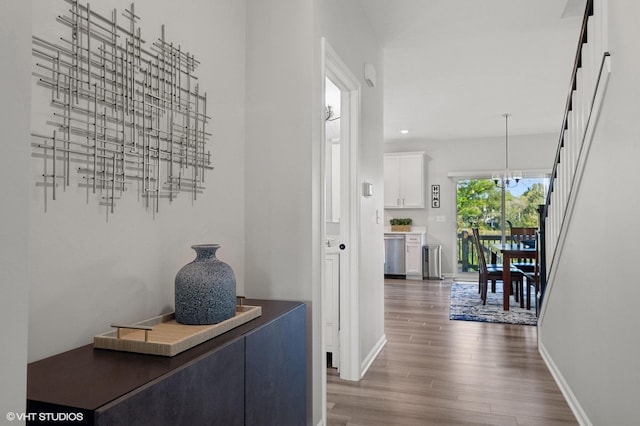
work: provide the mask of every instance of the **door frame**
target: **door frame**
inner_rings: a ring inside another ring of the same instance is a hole
[[[321,142],[326,144],[324,119],[325,103],[325,78],[329,78],[341,91],[341,136],[345,143],[341,143],[341,238],[348,249],[340,252],[340,305],[339,309],[340,323],[340,379],[360,381],[359,314],[358,290],[359,286],[359,258],[360,208],[357,188],[358,176],[358,153],[360,126],[360,108],[361,86],[359,81],[338,55],[325,38],[321,38],[321,67],[322,109]],[[324,240],[326,233],[326,214],[324,197],[321,197],[321,222],[323,241],[321,253],[323,263],[326,251]],[[326,158],[326,150],[322,148],[320,170],[325,170]],[[323,361],[323,390],[326,394],[326,362]],[[324,360],[324,314],[322,314],[323,335],[321,352]],[[324,287],[324,268],[321,268],[321,282]],[[323,290],[322,295],[322,307],[325,303]]]

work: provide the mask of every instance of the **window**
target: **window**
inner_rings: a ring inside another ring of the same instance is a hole
[[[500,240],[501,232],[501,188],[490,179],[467,179],[458,181],[457,188],[457,219],[458,273],[473,272],[477,271],[477,258],[473,245],[471,228],[478,227],[483,235],[489,240],[493,239]],[[549,180],[548,178],[526,178],[505,191],[506,220],[507,224],[506,229],[508,234],[509,226],[528,227],[538,227],[539,218],[538,206],[544,203]]]

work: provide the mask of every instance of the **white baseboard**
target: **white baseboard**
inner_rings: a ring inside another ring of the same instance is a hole
[[[592,426],[592,424],[582,407],[558,368],[554,363],[552,358],[546,349],[543,343],[539,339],[538,346],[539,352],[541,355],[551,374],[566,400],[575,417],[579,424],[583,426]]]
[[[365,358],[361,363],[360,374],[360,378],[364,377],[364,376],[379,353],[387,343],[386,335],[384,333],[380,338],[376,344]]]

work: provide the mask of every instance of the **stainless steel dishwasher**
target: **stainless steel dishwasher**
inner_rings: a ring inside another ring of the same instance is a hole
[[[385,256],[384,275],[406,275],[405,252],[405,234],[384,234],[385,250]]]

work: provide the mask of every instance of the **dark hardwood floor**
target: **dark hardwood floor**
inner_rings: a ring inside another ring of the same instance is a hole
[[[421,281],[385,280],[385,329],[388,342],[361,382],[341,381],[335,369],[329,369],[327,383],[328,425],[545,425],[576,425],[576,420],[538,352],[537,346],[536,327],[529,326],[458,321],[449,320],[450,281]]]

